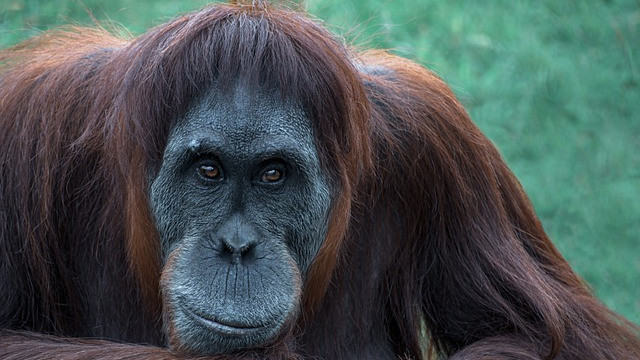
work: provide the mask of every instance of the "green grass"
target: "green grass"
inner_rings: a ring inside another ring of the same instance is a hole
[[[432,69],[449,83],[466,106],[474,120],[496,144],[527,190],[550,237],[574,267],[593,287],[594,291],[603,302],[636,323],[640,323],[640,4],[635,0],[582,1],[578,0],[496,0],[483,2],[424,0],[307,0],[307,9],[333,30],[363,48],[384,48],[413,59]],[[179,13],[204,6],[205,1],[57,0],[4,0],[0,5],[0,47],[8,46],[58,24],[69,23],[92,24],[90,13],[100,22],[109,21],[123,25],[135,35]]]

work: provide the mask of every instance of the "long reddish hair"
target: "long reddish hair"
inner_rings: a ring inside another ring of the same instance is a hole
[[[148,178],[157,171],[172,123],[185,111],[197,95],[214,85],[225,89],[241,78],[300,102],[313,124],[322,166],[333,182],[334,196],[328,233],[303,287],[303,312],[299,325],[300,352],[331,358],[366,357],[372,339],[391,346],[395,355],[408,357],[451,356],[458,359],[493,358],[628,359],[640,357],[639,328],[611,312],[595,299],[548,239],[524,191],[492,144],[471,121],[448,87],[438,77],[412,62],[380,52],[355,53],[320,26],[302,14],[256,1],[213,6],[175,19],[129,41],[100,30],[73,28],[53,31],[0,53],[0,244],[6,257],[0,269],[8,285],[7,307],[0,310],[0,325],[69,336],[107,337],[125,341],[160,344],[160,249],[147,197]],[[57,340],[2,334],[8,345],[0,351],[21,356],[48,346]],[[112,349],[141,355],[155,353],[113,344]],[[114,329],[116,335],[86,326],[87,320]],[[68,343],[69,355],[85,343]],[[88,281],[95,271],[101,288]],[[110,300],[109,314],[100,295]],[[99,321],[110,316],[115,320],[105,325]]]
[[[349,59],[347,50],[324,29],[301,14],[271,7],[257,1],[254,7],[246,4],[219,5],[180,17],[131,41],[120,40],[104,31],[76,28],[54,31],[5,51],[0,56],[2,65],[0,117],[15,120],[1,122],[6,163],[22,159],[26,164],[34,160],[27,144],[38,147],[38,183],[21,182],[12,196],[17,200],[17,211],[23,214],[22,230],[32,251],[34,283],[44,292],[42,306],[45,313],[51,311],[51,270],[47,266],[65,251],[56,248],[58,219],[52,217],[60,193],[56,190],[66,185],[50,183],[68,178],[62,175],[76,167],[80,149],[96,151],[95,177],[102,179],[113,200],[101,205],[102,226],[114,229],[124,238],[131,270],[147,306],[155,314],[159,308],[159,244],[147,200],[147,178],[158,166],[173,119],[177,118],[197,95],[214,83],[225,90],[241,77],[254,84],[279,90],[283,96],[299,100],[314,124],[322,165],[335,181],[336,193],[327,237],[315,261],[305,285],[305,302],[310,305],[323,297],[348,225],[352,194],[360,175],[371,163],[367,129],[369,116],[365,91]],[[31,179],[30,168],[24,168],[11,173],[17,179]],[[40,195],[33,199],[34,189]],[[15,132],[14,126],[25,128]]]

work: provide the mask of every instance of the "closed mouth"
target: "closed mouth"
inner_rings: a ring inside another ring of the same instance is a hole
[[[198,312],[193,310],[186,306],[181,306],[181,308],[186,315],[196,322],[215,332],[230,336],[241,337],[254,334],[267,328],[267,325],[258,325],[241,323],[236,321],[232,321],[217,319],[210,315],[202,315]]]

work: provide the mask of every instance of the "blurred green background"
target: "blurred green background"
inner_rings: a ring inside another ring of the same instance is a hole
[[[494,0],[481,2],[453,0],[306,0],[305,7],[335,32],[361,48],[383,48],[417,61],[435,71],[450,84],[475,121],[496,144],[528,192],[549,235],[579,274],[585,278],[602,302],[640,325],[640,3],[636,0]],[[178,14],[205,6],[206,1],[136,0],[0,0],[0,47],[7,47],[56,25],[70,23],[90,25],[95,21],[118,23],[135,35]]]

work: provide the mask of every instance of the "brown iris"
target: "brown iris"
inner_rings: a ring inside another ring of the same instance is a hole
[[[213,165],[200,165],[198,169],[200,175],[207,179],[216,179],[220,177],[220,170],[217,166]]]
[[[263,182],[272,183],[277,182],[281,180],[283,176],[283,171],[282,171],[278,169],[267,169],[263,174],[261,180]]]

